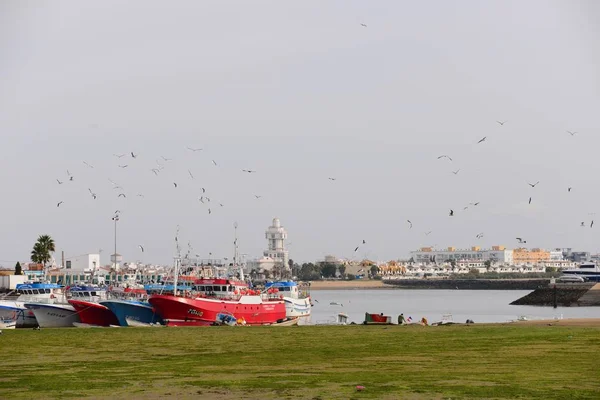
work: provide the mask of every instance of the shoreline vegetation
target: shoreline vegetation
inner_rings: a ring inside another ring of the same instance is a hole
[[[366,326],[362,325],[274,327],[129,328],[6,330],[0,338],[2,348],[10,349],[10,355],[4,358],[0,387],[0,398],[22,399],[39,398],[137,399],[194,398],[229,400],[242,398],[263,400],[289,398],[314,400],[359,399],[396,399],[489,398],[500,399],[523,398],[534,399],[597,398],[600,388],[597,378],[597,356],[600,352],[600,319],[568,319],[491,324],[432,326],[410,325]]]

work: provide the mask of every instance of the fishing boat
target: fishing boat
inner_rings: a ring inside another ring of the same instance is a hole
[[[269,298],[277,299],[278,297],[283,300],[286,308],[286,315],[288,318],[301,317],[310,317],[312,305],[310,295],[307,290],[301,291],[296,282],[289,280],[287,281],[268,282],[264,285]]]
[[[0,300],[0,320],[7,321],[11,320],[15,322],[16,327],[21,328],[34,327],[39,325],[32,310],[25,307],[25,303],[35,303],[52,304],[56,302],[64,301],[64,293],[62,285],[37,282],[28,282],[30,283],[18,284],[16,287],[16,292],[11,298],[7,297]]]
[[[73,322],[81,322],[79,315],[71,304],[54,304],[32,303],[26,303],[25,306],[34,313],[38,326],[42,328],[61,327],[74,327]]]
[[[195,281],[191,291],[187,291],[179,295],[151,295],[148,301],[162,317],[166,324],[182,326],[189,325],[195,326],[210,325],[217,321],[217,315],[221,313],[229,313],[237,319],[243,319],[247,325],[255,325],[272,324],[287,317],[285,302],[280,296],[275,297],[257,290],[249,288],[247,283],[230,278],[208,279],[201,278]]]
[[[80,323],[95,326],[103,326],[118,325],[119,323],[113,312],[107,307],[98,302],[107,299],[107,293],[105,288],[89,287],[82,286],[70,291],[72,296],[67,302],[74,307],[80,318]]]
[[[585,281],[596,282],[600,282],[600,267],[592,262],[585,262],[580,264],[578,268],[572,269],[563,270],[562,272],[565,277],[581,277]]]
[[[162,319],[153,306],[146,301],[113,299],[108,299],[110,300],[101,301],[100,305],[106,306],[114,315],[118,321],[117,325],[124,326],[131,326],[130,321],[136,321],[141,324],[162,324]]]

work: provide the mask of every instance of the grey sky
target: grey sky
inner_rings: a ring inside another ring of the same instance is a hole
[[[195,2],[144,1],[4,1],[0,3],[0,183],[3,190],[0,265],[26,259],[38,234],[50,233],[67,257],[103,249],[103,263],[113,249],[112,211],[122,209],[118,250],[127,260],[172,263],[176,225],[181,225],[181,242],[191,241],[195,254],[231,257],[234,220],[239,222],[240,252],[259,257],[266,244],[263,233],[275,215],[289,231],[291,258],[299,261],[316,259],[330,253],[341,257],[387,259],[408,257],[408,252],[422,246],[516,245],[515,236],[523,237],[533,247],[569,247],[598,251],[598,230],[578,226],[600,216],[597,150],[600,144],[600,6],[595,1],[461,1]],[[151,172],[161,155],[173,159],[157,177]],[[127,199],[118,198],[108,178],[123,186]],[[198,202],[202,186],[212,201],[209,207]],[[116,159],[112,154],[133,152],[140,157]],[[364,238],[367,242],[356,254],[352,251]],[[478,200],[481,204],[463,211],[463,207]],[[436,158],[447,153],[454,161]],[[187,147],[204,148],[193,154]],[[99,196],[92,200],[88,187]],[[75,176],[68,183],[67,169]],[[526,184],[541,181],[534,189]]]

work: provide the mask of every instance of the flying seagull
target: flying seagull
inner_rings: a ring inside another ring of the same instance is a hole
[[[356,253],[359,248],[359,246],[358,246],[354,249],[354,253],[355,251]]]
[[[160,157],[166,162],[173,160],[169,158],[166,158],[163,156]]]
[[[449,213],[449,216],[453,216],[454,215],[454,211],[451,209]]]
[[[211,214],[211,210],[209,207],[208,212],[209,216]]]
[[[90,188],[88,188],[88,189],[90,193],[94,200],[95,198],[96,200],[96,196],[97,197],[95,193],[92,192]]]
[[[568,192],[571,192],[572,188],[573,187],[568,187]]]
[[[368,26],[366,24],[362,23],[360,24],[361,26],[366,28]]]
[[[477,233],[476,238],[478,238],[478,239],[483,237],[484,235],[484,233],[482,232],[478,234]]]
[[[202,192],[205,193],[206,192],[205,188],[201,188]]]
[[[249,173],[254,173],[257,171],[253,170],[248,170],[244,169],[241,171]]]
[[[474,203],[470,203],[470,205],[476,206],[480,204],[480,202],[476,202]]]
[[[193,175],[189,169],[188,168],[188,172],[191,178],[191,179],[195,179]]]
[[[522,239],[523,238],[518,237],[515,239],[519,241],[519,243],[527,243],[527,241]]]
[[[94,168],[94,167],[85,161],[83,161],[84,164],[90,168]]]
[[[144,252],[144,247],[142,245],[138,245],[139,249],[140,247],[141,252]]]
[[[134,154],[134,152],[129,153],[131,154],[132,158],[137,158],[138,155]]]
[[[572,136],[574,136],[577,132],[568,131],[567,129],[567,133],[568,133]]]
[[[532,197],[530,197],[528,203],[529,204],[531,204],[532,200]]]
[[[157,176],[160,171],[159,169],[154,168],[150,170],[153,172],[156,176]]]
[[[126,168],[129,166],[126,164],[124,165],[117,165],[121,168]]]
[[[534,187],[539,184],[539,181],[538,181],[534,184],[528,183],[528,185],[531,185],[529,186]]]
[[[366,242],[363,238],[362,243],[362,244],[366,244]]]
[[[125,156],[125,154],[114,154],[112,155],[118,158],[121,158]]]
[[[477,144],[481,143],[485,141],[487,137],[484,137],[478,141]]]
[[[580,225],[581,227],[585,227],[585,223],[583,222],[581,222]]]
[[[217,165],[217,164],[215,160],[212,160],[213,163],[216,167]]]
[[[204,203],[204,199],[202,195],[199,199],[200,202]]]
[[[137,194],[136,197],[140,197],[144,198],[144,195],[142,194]]]
[[[59,185],[63,183],[63,182],[57,179],[55,180],[57,181]]]
[[[122,197],[121,196],[125,198],[126,198],[126,195],[124,193],[120,193],[118,196],[118,197]]]
[[[258,195],[254,195],[256,199],[259,199],[263,196]]]
[[[177,183],[174,182],[173,184],[176,189],[178,187]]]
[[[451,161],[453,161],[452,158],[446,155],[440,155],[442,156],[438,156],[437,159],[446,158],[450,160]]]
[[[61,207],[59,206],[64,202],[62,201],[61,201],[57,203],[57,207]]]
[[[337,179],[332,177],[331,177],[327,178],[332,181],[335,181]]]
[[[187,147],[187,149],[193,152],[200,151],[203,149],[201,148],[195,148]]]
[[[413,225],[411,221],[409,220],[406,221],[408,222],[410,226],[409,225],[409,229],[412,229]]]
[[[508,121],[495,121],[502,126]]]
[[[460,169],[459,169],[455,171],[452,171],[453,174],[457,175],[459,173]]]
[[[427,236],[433,232],[431,231],[429,231],[424,234]]]
[[[590,228],[592,228],[594,223],[593,219],[590,224]]]

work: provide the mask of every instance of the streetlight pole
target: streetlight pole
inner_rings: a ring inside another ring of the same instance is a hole
[[[115,282],[117,279],[117,223],[119,220],[119,215],[117,212],[113,218],[112,218],[114,222],[114,253],[113,258],[114,256],[113,263],[113,268],[115,275]]]

